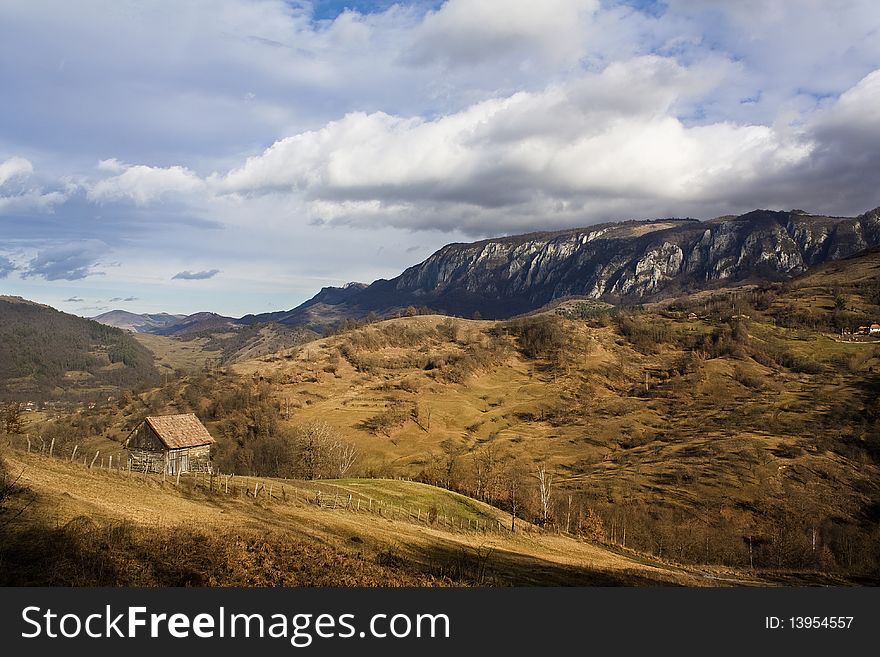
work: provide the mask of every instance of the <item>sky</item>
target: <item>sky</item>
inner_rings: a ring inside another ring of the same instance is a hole
[[[208,310],[234,316],[293,308],[325,286],[393,277],[449,242],[618,220],[686,216],[704,219],[759,208],[790,209],[849,216],[880,206],[880,5],[874,0],[741,0],[737,2],[621,0],[314,0],[158,0],[148,3],[125,0],[0,0],[0,294],[18,295],[87,317],[109,310],[186,313]]]

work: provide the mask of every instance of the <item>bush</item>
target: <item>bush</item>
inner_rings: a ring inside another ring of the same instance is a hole
[[[412,416],[413,410],[412,405],[400,403],[395,403],[385,410],[365,420],[361,423],[361,427],[374,433],[380,433],[389,434],[391,430],[403,424]]]
[[[553,316],[522,319],[506,322],[500,326],[503,331],[517,337],[519,349],[525,357],[534,359],[542,357],[554,357],[568,344],[561,318]]]
[[[756,390],[760,390],[764,387],[764,383],[761,377],[740,366],[736,366],[734,373],[734,379],[746,387]]]
[[[672,334],[667,323],[659,318],[655,317],[647,318],[638,315],[627,313],[619,313],[615,318],[617,329],[630,343],[638,351],[645,354],[657,353],[660,344],[670,341]]]

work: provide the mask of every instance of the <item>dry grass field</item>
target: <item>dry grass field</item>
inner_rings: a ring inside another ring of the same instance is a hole
[[[0,560],[3,584],[122,585],[335,585],[400,586],[493,584],[498,585],[705,585],[723,582],[711,577],[743,577],[730,571],[698,572],[613,552],[572,538],[543,532],[522,522],[516,533],[497,529],[496,521],[508,518],[492,507],[450,492],[414,482],[357,480],[319,483],[234,477],[230,493],[224,478],[216,477],[209,491],[209,480],[184,477],[181,482],[123,472],[94,469],[46,456],[6,450],[5,463],[18,489],[2,514]],[[400,507],[434,506],[459,520],[459,527],[443,526],[442,518],[431,522],[401,513]],[[336,490],[347,503],[346,491],[384,505],[382,514],[339,503],[334,509],[329,500]],[[263,487],[255,498],[243,490],[272,484],[274,490],[271,500]],[[315,505],[312,495],[322,490],[326,506]],[[483,531],[468,528],[468,519],[481,520]]]

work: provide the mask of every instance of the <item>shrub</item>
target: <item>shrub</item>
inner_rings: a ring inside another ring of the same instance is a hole
[[[567,341],[561,317],[547,316],[517,320],[506,322],[501,325],[502,330],[517,337],[519,349],[524,356],[528,358],[553,357],[566,346]]]
[[[740,366],[736,366],[734,373],[734,379],[745,386],[756,390],[760,390],[764,387],[764,383],[761,377]]]

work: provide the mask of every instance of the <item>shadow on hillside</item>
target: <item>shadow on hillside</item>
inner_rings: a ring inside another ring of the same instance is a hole
[[[164,586],[306,587],[317,586],[352,587],[356,586],[377,587],[450,585],[450,582],[409,570],[390,568],[367,555],[293,537],[284,531],[240,529],[234,533],[218,529],[186,526],[147,527],[127,521],[103,521],[80,516],[56,527],[43,520],[32,510],[10,521],[12,508],[0,512],[0,586],[130,586],[141,587]]]
[[[846,427],[847,431],[839,431],[838,444],[829,444],[830,448],[848,458],[858,458],[859,452],[863,453],[875,464],[880,464],[880,373],[872,372],[856,383],[856,391],[850,397],[833,399],[824,419],[829,429]]]
[[[458,583],[480,586],[678,586],[671,578],[651,577],[635,570],[610,571],[555,563],[538,557],[485,547],[471,547],[445,543],[417,551],[414,555],[416,561],[426,564],[429,573],[436,577],[447,578]]]

